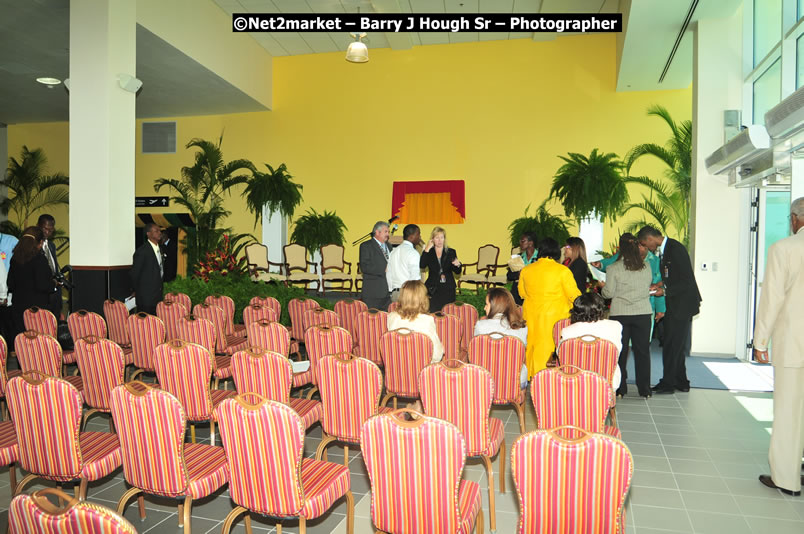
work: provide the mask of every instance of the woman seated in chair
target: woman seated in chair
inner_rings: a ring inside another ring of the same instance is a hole
[[[488,290],[486,297],[485,309],[486,317],[476,322],[474,330],[474,336],[485,334],[498,333],[509,336],[513,336],[521,340],[523,345],[527,346],[527,327],[517,307],[512,294],[507,289],[494,287]],[[523,363],[520,379],[522,387],[527,387],[527,365]]]
[[[562,330],[559,343],[559,347],[565,340],[587,336],[593,336],[613,343],[616,347],[619,355],[622,348],[622,324],[615,320],[604,319],[606,308],[603,298],[595,292],[589,292],[577,297],[574,301],[570,319],[571,323]],[[611,384],[616,391],[619,387],[621,380],[621,370],[616,365]]]
[[[434,318],[428,314],[429,308],[429,300],[427,288],[420,280],[409,280],[402,285],[399,295],[398,306],[396,311],[389,313],[387,323],[388,331],[403,328],[427,335],[433,343],[433,352],[431,360],[434,364],[442,359],[444,352],[443,344],[438,336]]]

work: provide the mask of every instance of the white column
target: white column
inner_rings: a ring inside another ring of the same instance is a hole
[[[804,197],[804,158],[793,156],[791,163],[791,201]]]
[[[284,261],[283,252],[283,248],[287,243],[287,219],[277,212],[270,213],[264,207],[263,212],[262,235],[262,243],[268,247],[268,260],[275,263],[281,263]],[[272,271],[277,271],[277,268],[272,267]]]

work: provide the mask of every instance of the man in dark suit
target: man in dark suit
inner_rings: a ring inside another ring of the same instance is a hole
[[[51,239],[55,229],[55,218],[49,214],[42,214],[38,219],[37,226],[42,230],[44,238],[42,252],[47,260],[52,275],[55,279],[60,270],[57,257],[55,245]],[[54,315],[58,319],[60,319],[63,305],[62,298],[62,284],[56,282],[56,290],[49,295],[48,308]]]
[[[659,256],[662,282],[651,286],[651,291],[656,290],[655,296],[665,296],[666,312],[664,316],[663,377],[652,389],[658,393],[688,392],[690,384],[686,374],[686,363],[685,359],[689,352],[692,318],[700,312],[701,296],[695,278],[690,257],[684,245],[677,241],[663,236],[658,230],[650,226],[644,226],[636,237],[641,244]]]
[[[138,311],[154,314],[156,313],[156,305],[163,300],[163,289],[164,255],[160,245],[162,234],[160,227],[153,223],[148,223],[145,227],[146,241],[134,252],[131,275]]]
[[[374,226],[372,232],[372,238],[362,243],[359,250],[359,261],[363,278],[362,293],[361,297],[368,307],[386,311],[390,303],[390,295],[386,275],[386,271],[390,250],[387,243],[389,236],[389,223],[379,220]]]

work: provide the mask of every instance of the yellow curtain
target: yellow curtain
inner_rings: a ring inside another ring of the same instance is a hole
[[[450,200],[450,193],[444,192],[442,193],[419,193],[405,194],[405,200],[398,214],[402,223],[407,224],[460,224],[465,221]]]

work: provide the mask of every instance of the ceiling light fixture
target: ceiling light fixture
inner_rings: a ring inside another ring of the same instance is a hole
[[[50,77],[40,77],[36,79],[36,81],[47,86],[48,88],[52,88],[57,85],[61,84],[61,81],[58,79]]]
[[[362,42],[362,38],[366,37],[365,31],[360,33],[351,33],[352,37],[356,40],[349,44],[346,53],[346,60],[355,63],[364,63],[369,61],[367,45]]]

